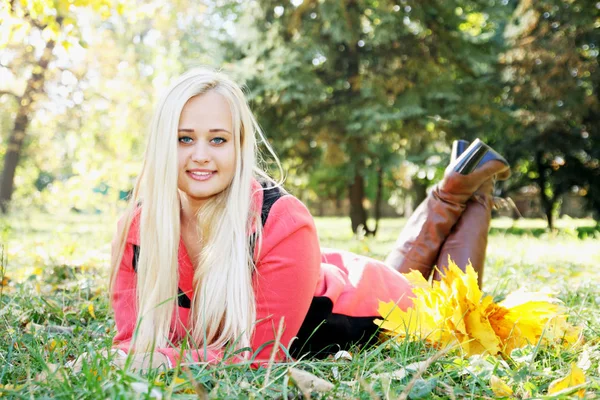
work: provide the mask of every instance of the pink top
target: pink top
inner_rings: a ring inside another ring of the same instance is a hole
[[[252,339],[252,348],[256,350],[269,341],[274,342],[280,319],[284,318],[284,329],[280,343],[287,348],[298,334],[304,322],[309,320],[309,307],[312,316],[325,312],[325,318],[343,316],[345,323],[339,328],[333,323],[328,324],[330,329],[349,329],[344,327],[356,320],[367,321],[369,327],[375,325],[368,322],[378,315],[377,310],[379,301],[395,301],[403,310],[412,304],[410,284],[401,274],[379,261],[340,250],[320,249],[313,219],[306,207],[297,198],[286,194],[274,203],[264,226],[262,248],[258,258],[255,250],[256,269],[253,280],[256,301],[257,321]],[[117,330],[114,342],[120,349],[129,350],[137,320],[136,299],[136,273],[133,267],[134,245],[139,246],[139,212],[133,217],[116,282],[112,300]],[[191,300],[194,292],[193,281],[194,269],[183,242],[180,241],[178,257],[179,261],[179,287]],[[224,357],[221,351],[204,353],[204,349],[182,352],[176,347],[155,349],[166,355],[174,365],[181,357],[195,361],[218,362]],[[175,343],[185,337],[190,309],[179,306],[172,325],[172,336]],[[255,361],[267,361],[272,352],[272,344],[264,347],[257,353]],[[259,190],[254,194],[254,200],[262,206],[263,192]],[[285,358],[285,353],[279,349],[276,355],[277,361]],[[322,311],[324,302],[328,305],[328,310]],[[261,186],[255,181],[254,189]]]

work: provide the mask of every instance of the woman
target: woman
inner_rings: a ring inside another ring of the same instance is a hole
[[[281,189],[257,167],[257,138],[272,152],[251,113],[239,87],[222,74],[203,69],[188,72],[175,81],[159,102],[153,121],[142,170],[134,189],[128,210],[120,222],[113,245],[111,294],[118,334],[113,338],[119,351],[112,361],[124,365],[127,351],[131,353],[129,361],[134,368],[172,366],[180,362],[217,362],[221,360],[265,362],[273,355],[277,361],[286,357],[285,348],[294,356],[310,353],[324,354],[357,343],[368,343],[374,336],[376,327],[373,323],[379,301],[395,301],[402,309],[411,305],[411,287],[400,273],[414,268],[429,276],[442,245],[461,216],[471,211],[471,197],[486,199],[481,202],[486,220],[492,179],[509,168],[503,162],[491,161],[465,176],[449,171],[410,223],[410,228],[387,260],[389,265],[346,252],[320,249],[312,216],[301,202]],[[282,345],[274,352],[275,341]]]

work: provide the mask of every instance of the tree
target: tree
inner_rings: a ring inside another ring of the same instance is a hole
[[[460,125],[460,120],[469,119],[469,107],[477,104],[472,89],[493,72],[488,66],[495,58],[493,39],[498,29],[489,19],[494,10],[475,1],[423,2],[418,3],[366,0],[348,0],[336,2],[305,1],[288,3],[283,1],[263,0],[255,8],[249,7],[251,23],[240,22],[245,37],[240,41],[241,55],[239,74],[245,77],[261,122],[273,139],[278,150],[313,162],[302,165],[306,171],[319,167],[333,145],[344,153],[344,164],[339,166],[351,207],[350,215],[353,231],[363,225],[369,234],[374,231],[367,226],[367,215],[364,205],[366,180],[369,176],[383,178],[386,174],[378,173],[398,164],[397,154],[405,157],[414,143],[432,143],[415,147],[425,148],[447,138],[447,130]]]
[[[89,8],[105,17],[109,16],[114,8],[111,1],[80,0],[73,2],[66,1],[34,0],[27,1],[3,0],[0,12],[0,21],[5,34],[0,46],[14,63],[3,66],[15,81],[21,80],[25,82],[24,89],[18,92],[16,81],[13,88],[1,91],[0,95],[8,95],[14,99],[16,109],[13,126],[10,132],[4,156],[4,166],[0,180],[0,210],[6,214],[14,189],[15,173],[20,160],[29,125],[35,113],[37,103],[46,93],[46,83],[58,50],[67,51],[79,42],[80,31],[74,12],[79,7]]]
[[[506,37],[512,47],[502,57],[506,87],[504,97],[517,122],[508,141],[509,157],[518,160],[512,189],[533,183],[539,187],[541,203],[547,218],[549,228],[553,228],[553,217],[562,195],[573,190],[588,199],[589,207],[598,210],[599,158],[600,135],[597,126],[599,109],[598,92],[598,49],[600,42],[597,18],[591,10],[596,10],[598,6],[596,1],[584,0],[567,2],[555,0],[536,1],[522,0],[515,11],[512,21],[506,28]]]
[[[20,206],[38,206],[51,211],[62,209],[116,211],[118,200],[131,189],[134,177],[139,171],[146,134],[156,91],[162,91],[171,78],[182,71],[181,54],[188,50],[178,42],[186,35],[201,34],[188,28],[190,19],[182,20],[182,15],[193,15],[192,21],[203,20],[203,7],[178,1],[167,3],[156,1],[131,6],[102,2],[80,2],[68,7],[68,17],[63,18],[63,28],[44,77],[45,85],[28,113],[27,131],[35,133],[26,135],[21,150],[12,198]],[[24,26],[18,16],[34,5],[17,3],[3,18],[11,24],[3,24],[12,34],[6,41],[2,61],[6,70],[12,70],[10,92],[20,93],[31,75],[27,73],[38,60],[23,52],[21,42],[39,34],[37,27],[19,30]],[[7,131],[14,128],[13,111],[4,106],[0,113],[1,126]],[[49,3],[37,17],[51,20],[62,4]],[[77,26],[65,25],[69,18],[86,25],[79,31]],[[0,102],[8,103],[8,95],[0,98]],[[21,104],[14,102],[14,114]]]

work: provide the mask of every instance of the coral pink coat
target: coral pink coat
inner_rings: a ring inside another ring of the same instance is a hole
[[[286,194],[278,199],[272,206],[264,227],[260,254],[255,250],[256,269],[253,280],[256,301],[257,321],[252,338],[255,361],[269,360],[280,319],[284,320],[284,329],[280,342],[295,357],[305,354],[325,354],[347,348],[352,344],[371,343],[377,328],[372,319],[379,317],[377,310],[379,301],[395,301],[403,310],[411,305],[412,292],[409,283],[401,274],[379,261],[344,251],[320,248],[313,219],[306,207],[294,196]],[[139,211],[132,221],[117,278],[112,300],[117,330],[114,342],[120,349],[129,350],[138,317],[136,307],[136,273],[134,267],[134,248],[139,245]],[[174,365],[179,361],[193,361],[218,362],[224,358],[223,351],[181,350],[175,346],[156,350],[167,356]],[[179,249],[179,289],[190,299],[194,297],[193,281],[194,269],[182,240]],[[177,344],[189,330],[189,306],[180,303],[172,327],[172,341]],[[263,201],[263,191],[255,190],[254,201],[260,206]],[[279,361],[287,356],[280,348],[275,356]],[[258,190],[260,186],[256,181],[253,188]]]

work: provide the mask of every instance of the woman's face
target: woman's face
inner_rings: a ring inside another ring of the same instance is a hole
[[[229,105],[224,97],[215,91],[210,91],[204,94],[193,97],[184,105],[180,118],[178,129],[178,188],[188,196],[188,200],[200,206],[206,200],[220,193],[230,185],[235,173],[235,150],[231,111]]]

